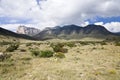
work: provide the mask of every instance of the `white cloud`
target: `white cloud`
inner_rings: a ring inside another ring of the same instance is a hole
[[[107,29],[112,32],[120,32],[120,22],[110,22],[112,23],[107,23],[103,25],[107,28],[105,29]]]
[[[4,24],[0,25],[0,27],[14,31],[16,30],[19,25],[20,27],[20,24]]]
[[[97,22],[93,24],[97,25],[103,25],[105,23],[101,22]]]
[[[85,22],[81,24],[82,27],[86,26],[90,24],[88,21]]]
[[[103,17],[107,17],[120,16],[120,8],[119,6],[120,0],[86,0],[43,0],[39,2],[40,4],[39,6],[36,0],[1,0],[0,5],[0,17],[3,16],[7,17],[5,16],[16,18],[32,19],[32,22],[29,24],[38,25],[36,26],[40,29],[43,29],[45,27],[50,27],[59,25],[74,24],[80,25],[81,24],[88,19],[91,19],[97,16]]]
[[[1,25],[0,26],[0,27],[10,30],[16,32],[16,31],[18,27],[19,26],[23,25],[28,27],[32,27],[37,28],[39,27],[39,25],[31,24],[3,24]],[[44,27],[41,27],[42,30]]]

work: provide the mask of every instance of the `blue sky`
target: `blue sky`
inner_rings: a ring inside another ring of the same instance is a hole
[[[104,24],[114,22],[120,22],[120,16],[115,16],[117,17],[104,17],[106,18],[102,17],[96,17],[94,20],[90,19],[89,19],[85,21],[89,21],[91,25],[92,24],[93,24],[97,22],[103,22]]]
[[[27,24],[31,22],[33,20],[29,19],[19,18],[5,17],[0,17],[0,24],[14,24],[18,23],[19,24]]]
[[[25,25],[31,27],[40,28],[38,29],[43,29],[47,27],[52,27],[60,25],[65,25],[74,24],[78,25],[83,26],[90,24],[94,24],[101,25],[105,26],[109,31],[114,32],[120,32],[120,8],[119,6],[120,0],[98,0],[100,1],[94,0],[85,0],[87,1],[81,0],[42,0],[4,0],[0,0],[0,26],[7,29],[12,30],[16,30],[19,25]]]

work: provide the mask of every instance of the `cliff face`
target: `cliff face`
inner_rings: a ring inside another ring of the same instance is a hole
[[[33,36],[39,33],[41,31],[38,29],[29,27],[23,26],[19,26],[17,30],[17,33],[20,34],[25,34],[31,36]]]

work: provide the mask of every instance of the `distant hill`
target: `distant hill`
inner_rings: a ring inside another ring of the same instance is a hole
[[[20,34],[25,34],[31,36],[33,36],[39,33],[40,31],[40,30],[35,28],[23,26],[19,26],[17,30],[17,33]]]
[[[118,32],[114,34],[116,34],[116,35],[120,36],[120,32]]]
[[[55,38],[62,39],[79,39],[87,37],[98,38],[104,38],[102,39],[113,37],[117,37],[117,35],[108,31],[104,26],[96,25],[90,25],[83,27],[82,27],[75,25],[68,25],[66,26],[61,27],[59,26],[53,28],[49,28],[45,29],[38,34],[34,36],[36,38],[40,40],[53,39],[57,39]]]
[[[18,34],[8,30],[4,29],[0,27],[0,35],[7,37],[8,36],[17,38],[21,38],[26,39],[34,40],[36,39],[29,36],[22,34]]]

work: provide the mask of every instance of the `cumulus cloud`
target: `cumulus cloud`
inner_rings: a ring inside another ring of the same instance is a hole
[[[107,29],[112,32],[120,32],[120,22],[112,22],[108,23],[104,24],[104,25],[106,28]]]
[[[93,24],[97,25],[103,25],[105,23],[101,22],[97,22]]]
[[[100,17],[109,17],[120,16],[120,8],[119,6],[120,0],[86,0],[1,0],[0,3],[0,17],[7,17],[18,18],[31,19],[31,23],[27,23],[29,24],[38,25],[36,26],[40,29],[43,29],[45,27],[53,27],[58,25],[75,24],[80,25],[84,23],[84,25],[90,23],[85,21],[88,19],[94,19],[94,18],[99,16]]]

